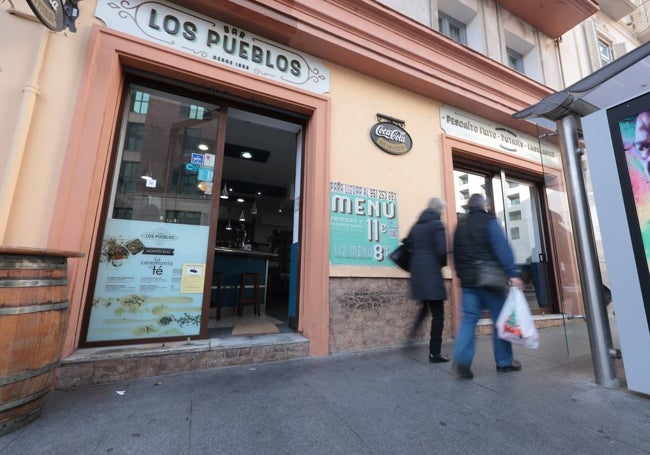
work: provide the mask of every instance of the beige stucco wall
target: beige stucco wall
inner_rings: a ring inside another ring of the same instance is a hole
[[[444,195],[439,112],[439,103],[394,87],[335,65],[330,65],[332,110],[331,121],[331,156],[330,181],[395,192],[398,194],[397,214],[399,221],[400,238],[404,237],[428,202],[430,197]],[[405,121],[405,129],[411,137],[414,146],[408,153],[401,155],[389,154],[378,148],[370,139],[370,128],[377,122],[377,112]],[[397,268],[331,265],[330,271],[331,276],[404,276]]]
[[[0,42],[2,46],[0,65],[0,119],[0,168],[2,195],[0,199],[0,244],[34,247],[47,247],[49,230],[58,189],[61,169],[67,145],[81,72],[81,67],[88,39],[88,28],[83,25],[90,21],[95,8],[95,1],[87,0],[80,5],[80,17],[77,22],[79,32],[75,33],[68,31],[52,32],[35,19],[25,1],[14,2],[14,9],[9,1],[0,3]],[[35,99],[31,110],[30,97]]]

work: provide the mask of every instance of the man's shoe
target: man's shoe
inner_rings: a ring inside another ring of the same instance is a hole
[[[455,370],[457,375],[461,378],[466,379],[473,379],[474,376],[472,372],[469,367],[464,366],[455,364],[454,368]]]
[[[444,357],[441,355],[435,355],[429,354],[429,362],[432,363],[444,363],[449,361],[449,359]]]
[[[511,365],[503,367],[497,366],[497,371],[500,372],[508,372],[517,371],[521,370],[522,366],[521,363],[516,360],[513,360]]]

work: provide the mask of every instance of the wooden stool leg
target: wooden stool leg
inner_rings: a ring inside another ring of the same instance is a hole
[[[243,309],[245,304],[254,304],[254,315],[261,316],[259,297],[260,299],[259,277],[259,273],[242,273],[240,279],[239,296],[237,308],[238,316],[243,317]],[[246,286],[249,278],[252,279],[253,291],[253,297],[247,299],[245,294],[246,290]]]

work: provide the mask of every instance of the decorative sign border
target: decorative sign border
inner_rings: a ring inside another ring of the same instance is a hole
[[[307,90],[319,94],[329,93],[330,88],[329,70],[320,60],[234,26],[196,13],[163,0],[152,1],[138,0],[98,0],[95,16],[105,23],[107,27],[223,65]]]

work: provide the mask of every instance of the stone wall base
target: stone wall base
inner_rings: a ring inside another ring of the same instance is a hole
[[[297,334],[290,335],[273,335],[254,337],[245,341],[247,345],[238,345],[232,342],[217,346],[210,346],[210,340],[197,341],[190,344],[184,343],[169,344],[165,347],[135,346],[120,348],[79,349],[71,356],[63,360],[57,370],[56,389],[62,389],[86,385],[99,384],[180,373],[220,367],[250,364],[309,357],[309,341]]]

